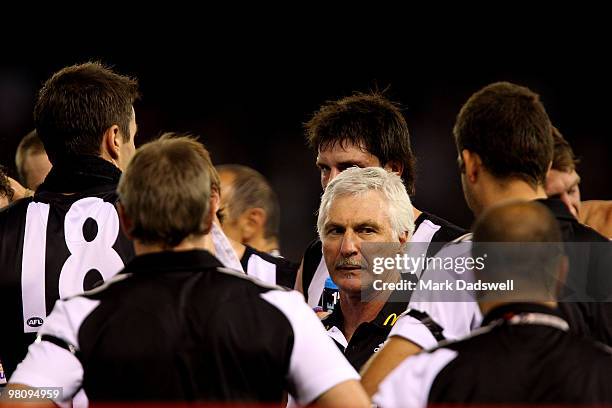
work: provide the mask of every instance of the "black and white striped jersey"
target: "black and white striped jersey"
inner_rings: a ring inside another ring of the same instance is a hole
[[[265,282],[289,288],[293,288],[299,265],[284,258],[259,251],[245,244],[245,251],[240,261],[243,269],[250,276],[255,277]]]
[[[479,329],[463,340],[443,344],[433,350],[423,352],[404,361],[380,384],[378,392],[372,400],[380,408],[442,406],[454,405],[465,406],[475,404],[479,406],[506,404],[514,406],[525,406],[569,404],[573,406],[612,404],[612,389],[609,385],[612,377],[612,355],[610,349],[574,335],[568,332],[569,326],[555,311],[543,305],[531,304],[509,304],[492,310],[483,320],[483,328]]]
[[[415,221],[415,230],[410,242],[421,243],[419,247],[426,250],[427,256],[437,253],[445,244],[467,233],[467,231],[441,218],[423,211]],[[326,280],[329,276],[328,270],[322,255],[322,245],[321,241],[317,239],[311,243],[305,252],[303,257],[302,286],[307,303],[313,308],[318,305],[321,305],[321,298]]]
[[[0,358],[7,372],[11,373],[18,362],[25,356],[27,347],[35,338],[36,333],[57,300],[80,293],[115,275],[133,255],[133,247],[120,230],[119,218],[114,205],[117,199],[114,185],[105,178],[98,184],[69,195],[45,190],[43,184],[33,198],[22,199],[0,212],[0,293],[2,316],[2,333],[0,337]]]
[[[160,252],[137,257],[129,263],[125,270],[108,283],[85,294],[59,301],[39,332],[39,340],[30,346],[27,357],[18,367],[10,381],[35,387],[48,386],[64,387],[63,400],[69,400],[82,386],[90,401],[176,400],[280,402],[286,389],[303,405],[311,403],[336,384],[359,377],[325,332],[323,325],[297,292],[266,284],[243,274],[226,268],[206,250]]]

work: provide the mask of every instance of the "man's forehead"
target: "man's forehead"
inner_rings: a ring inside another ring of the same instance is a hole
[[[330,204],[328,213],[327,222],[331,222],[338,221],[356,223],[368,220],[372,221],[384,217],[388,208],[385,204],[380,194],[376,191],[369,191],[365,193],[353,195],[342,195],[335,198]]]
[[[377,159],[378,158],[369,152],[363,147],[350,143],[342,146],[339,142],[333,145],[327,146],[318,149],[317,161],[325,160],[328,161],[340,161],[345,162]]]
[[[342,139],[340,140],[336,139],[322,142],[318,148],[318,153],[325,152],[351,152],[358,151],[364,153],[369,153],[366,147],[364,142],[360,141],[356,141],[349,139]]]

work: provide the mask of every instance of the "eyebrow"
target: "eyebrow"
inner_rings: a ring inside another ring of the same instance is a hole
[[[357,229],[365,227],[371,227],[380,228],[380,224],[377,222],[373,220],[368,220],[361,222],[353,227],[356,229]]]
[[[380,229],[381,228],[380,224],[376,221],[369,219],[354,225],[348,225],[354,229],[357,229],[365,227],[372,227]],[[324,225],[324,229],[326,230],[330,228],[342,228],[346,229],[347,227],[346,225],[333,222]]]
[[[345,226],[337,223],[329,222],[331,223],[326,223],[324,226],[324,231],[326,231],[333,228],[345,228]]]
[[[336,167],[343,168],[347,168],[355,166],[360,167],[366,167],[365,163],[361,161],[357,160],[346,160],[348,161],[344,161],[336,163]],[[317,160],[316,163],[317,166],[328,166],[329,168],[329,164],[321,162],[320,160]]]

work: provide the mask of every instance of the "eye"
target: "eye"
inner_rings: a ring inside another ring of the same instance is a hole
[[[358,163],[349,163],[341,165],[338,168],[341,172],[350,168],[355,167],[357,167],[362,168],[367,167],[362,164]]]
[[[362,227],[359,229],[359,233],[366,234],[372,234],[377,232],[375,228],[371,227]]]
[[[341,235],[344,233],[344,229],[339,227],[331,227],[326,230],[326,235]]]

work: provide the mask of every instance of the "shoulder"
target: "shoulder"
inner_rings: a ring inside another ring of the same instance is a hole
[[[321,240],[317,238],[309,243],[304,253],[304,259],[308,256],[318,256],[320,257],[322,253],[322,244]]]
[[[612,237],[612,201],[596,200],[590,200],[581,202],[580,215],[580,222],[590,226],[607,237]]]
[[[415,227],[420,227],[423,223],[428,224],[438,229],[433,238],[432,241],[437,242],[449,242],[469,232],[468,231],[442,218],[430,213],[423,211],[421,215],[417,219],[415,223]]]
[[[259,251],[245,244],[245,251],[241,259],[241,263],[246,262],[253,256],[260,258],[267,262],[275,265],[279,268],[288,269],[293,269],[297,270],[299,266],[295,263],[285,258],[279,256],[275,256],[264,252]]]
[[[0,223],[6,223],[10,221],[21,220],[25,215],[27,211],[29,204],[33,201],[31,197],[27,197],[13,202],[6,207],[0,209]]]

